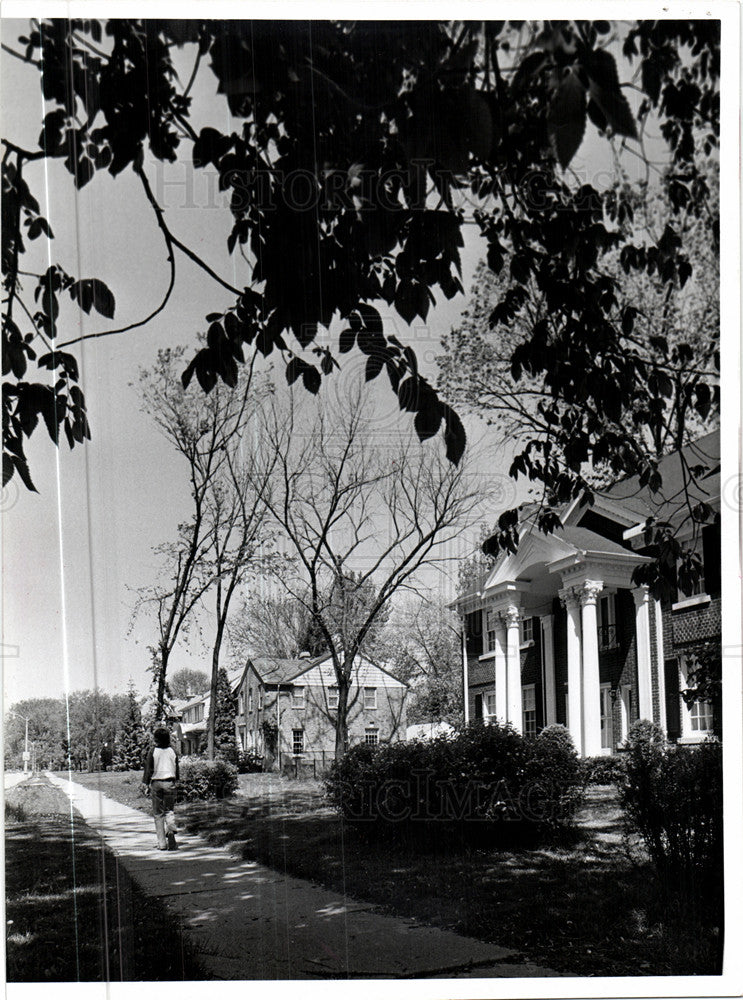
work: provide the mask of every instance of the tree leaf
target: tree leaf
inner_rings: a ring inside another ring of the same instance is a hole
[[[89,313],[93,307],[106,318],[113,319],[115,312],[115,300],[113,294],[102,280],[95,278],[82,279],[70,285],[69,292],[71,298],[79,303],[84,312]]]
[[[38,492],[31,478],[27,463],[25,460],[17,456],[12,456],[12,460],[24,484],[29,491]]]
[[[443,417],[443,413],[441,405],[438,399],[434,395],[430,398],[427,398],[425,404],[417,413],[414,422],[415,429],[418,436],[419,440],[424,441],[436,435],[441,425]]]
[[[317,394],[321,385],[321,376],[318,370],[313,365],[307,365],[302,374],[303,382],[306,390],[313,394]]]
[[[355,343],[356,333],[353,329],[349,327],[341,332],[339,338],[339,349],[340,353],[347,353],[352,349]]]
[[[394,304],[397,311],[409,325],[415,317],[418,311],[418,305],[416,285],[412,282],[408,280],[401,280],[396,291]]]
[[[378,355],[370,355],[367,359],[365,371],[365,380],[368,382],[376,378],[380,373],[384,365],[384,359]]]
[[[441,404],[445,421],[444,439],[446,444],[446,457],[455,465],[460,462],[466,446],[466,433],[458,415],[452,408],[445,404]]]
[[[288,384],[291,385],[296,381],[307,367],[307,363],[297,357],[293,357],[286,366],[286,379]]]
[[[575,72],[571,69],[566,71],[550,106],[548,117],[548,130],[553,142],[558,161],[565,170],[580,146],[585,132],[587,99],[585,90]]]
[[[629,105],[620,87],[616,64],[612,55],[605,50],[600,49],[592,52],[584,65],[589,77],[589,89],[592,100],[597,104],[615,134],[624,135],[637,140],[636,122]]]

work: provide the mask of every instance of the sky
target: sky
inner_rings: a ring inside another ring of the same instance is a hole
[[[5,706],[26,698],[48,696],[99,686],[109,692],[124,692],[131,677],[141,693],[148,689],[148,645],[155,638],[153,623],[144,618],[131,622],[136,589],[153,581],[159,568],[152,547],[173,537],[178,524],[190,513],[184,467],[140,409],[135,384],[139,367],[151,364],[159,347],[194,344],[206,313],[227,308],[232,297],[180,255],[175,290],[165,312],[143,328],[122,335],[95,339],[77,348],[93,441],[70,452],[64,442],[57,451],[41,427],[29,440],[27,451],[38,494],[29,493],[15,479],[3,493],[3,685]],[[59,163],[34,164],[29,180],[56,237],[47,248],[37,241],[33,271],[58,261],[78,277],[97,276],[106,282],[117,297],[115,322],[87,316],[68,303],[62,312],[65,337],[121,326],[147,315],[159,303],[169,278],[165,249],[150,209],[131,169],[115,180],[103,172],[76,194],[69,175]],[[232,220],[218,193],[214,175],[148,162],[145,168],[172,230],[228,282],[241,286],[249,281],[246,262],[227,253],[226,240]],[[18,144],[35,148],[43,109],[37,72],[2,53],[0,69],[3,98],[2,134]],[[466,296],[434,307],[426,324],[417,321],[410,330],[396,314],[384,320],[394,320],[401,338],[416,349],[423,372],[435,378],[440,337],[458,322]],[[193,122],[231,129],[226,103],[216,95],[216,80],[207,69],[194,90]],[[590,125],[573,167],[591,180],[613,177],[611,150]],[[509,463],[509,449],[476,420],[464,417],[470,439],[484,443],[483,474],[501,482]],[[369,406],[381,422],[405,420],[383,379],[369,386]],[[463,284],[467,290],[485,248],[475,225],[467,225],[463,258]],[[171,671],[183,666],[205,669],[208,655],[198,644],[180,644],[173,653]],[[349,355],[333,390],[342,395],[343,380],[357,378],[365,359]],[[2,40],[10,44],[26,29],[26,22],[2,21]],[[640,161],[629,156],[624,164],[629,173],[639,172]],[[181,67],[184,80],[190,72],[190,53]],[[507,482],[508,500],[518,496]]]

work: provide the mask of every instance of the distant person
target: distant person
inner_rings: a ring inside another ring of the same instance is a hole
[[[179,766],[178,757],[170,742],[170,733],[163,727],[158,727],[154,733],[155,746],[148,752],[145,762],[143,786],[150,792],[158,846],[162,850],[175,850],[177,846],[175,838],[175,819],[174,810],[176,795],[176,783],[179,778]]]

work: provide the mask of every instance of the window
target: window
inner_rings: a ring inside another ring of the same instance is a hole
[[[291,704],[294,709],[305,709],[305,689],[303,685],[292,689],[292,700]]]
[[[521,619],[520,626],[520,641],[522,645],[534,641],[533,620],[534,619],[531,617]]]
[[[238,696],[238,714],[242,715],[244,712],[244,695],[241,690]]]
[[[689,706],[681,696],[681,739],[693,740],[696,738],[703,739],[712,734],[713,730],[713,711],[711,702],[703,700],[696,700]],[[693,684],[693,673],[697,666],[696,656],[688,655],[681,658],[680,665],[681,670],[680,691],[682,692]]]
[[[328,709],[335,710],[338,708],[339,700],[338,686],[330,686],[328,689]]]
[[[618,637],[616,621],[616,603],[614,594],[607,594],[600,597],[597,603],[597,616],[599,649],[604,650],[614,648],[618,645]]]
[[[523,734],[527,736],[535,736],[537,731],[536,704],[535,684],[522,686],[522,696]]]
[[[692,705],[690,709],[691,728],[693,732],[706,733],[712,730],[713,723],[712,716],[712,706],[710,702],[701,700],[697,700]]]
[[[258,692],[258,710],[262,710],[264,702],[263,699],[264,696],[263,689],[259,687]]]
[[[493,611],[486,611],[486,631],[485,652],[495,651],[496,645],[497,612]]]
[[[377,691],[376,687],[364,687],[364,709],[377,709]]]
[[[366,728],[364,740],[366,745],[375,746],[379,745],[379,734],[377,729],[369,727],[370,728]]]
[[[486,696],[486,718],[494,718],[496,714],[496,696],[494,692],[489,692]]]
[[[294,755],[301,755],[304,751],[304,729],[292,729],[292,751]]]
[[[253,707],[253,689],[251,688],[249,689],[248,706],[248,711],[252,713]]]
[[[601,736],[601,748],[611,750],[613,738],[611,688],[610,684],[606,683],[600,685],[600,714]]]

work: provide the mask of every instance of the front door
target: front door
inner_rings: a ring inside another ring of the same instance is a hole
[[[600,688],[600,708],[601,730],[601,748],[611,751],[613,744],[612,709],[610,690],[610,684],[602,684]]]

